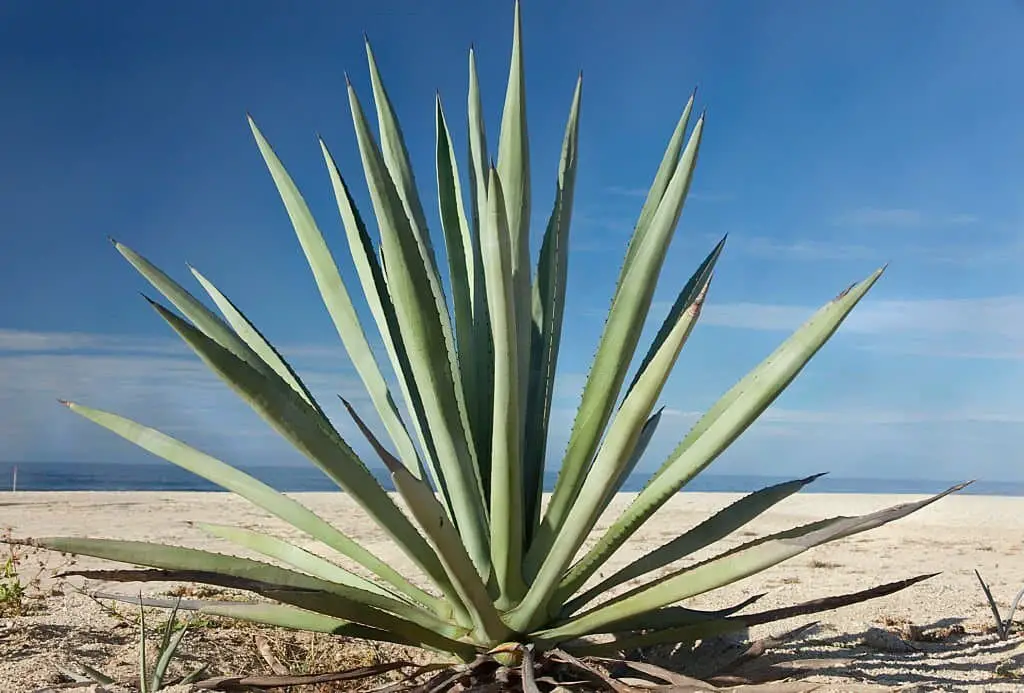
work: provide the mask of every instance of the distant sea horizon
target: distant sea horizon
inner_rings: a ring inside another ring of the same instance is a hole
[[[0,462],[0,493],[11,492],[15,467],[17,467],[17,491],[115,491],[213,492],[224,490],[202,478],[168,463]],[[806,486],[803,493],[898,494],[930,494],[944,489],[960,480],[896,479],[856,478],[827,475]],[[338,492],[338,487],[312,464],[304,466],[256,466],[239,468],[282,492]],[[683,492],[746,493],[798,477],[704,473],[698,476],[684,487]],[[1024,496],[1024,482],[985,480],[981,479],[960,493],[976,495]],[[623,486],[621,492],[636,492],[642,488],[650,476],[649,471],[632,474]],[[385,469],[371,469],[386,490],[394,489]],[[557,477],[557,472],[545,473],[545,490],[551,491]]]

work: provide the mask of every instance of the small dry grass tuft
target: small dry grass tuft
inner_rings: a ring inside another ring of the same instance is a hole
[[[809,562],[810,567],[820,569],[830,569],[842,567],[842,564],[818,559],[814,559]]]
[[[0,542],[5,546],[5,552],[0,557],[0,617],[15,617],[37,613],[44,609],[46,597],[60,592],[56,587],[46,590],[43,586],[43,576],[52,577],[75,563],[74,559],[66,557],[53,568],[48,564],[46,552],[37,548],[11,544],[12,528],[4,528],[0,533]]]

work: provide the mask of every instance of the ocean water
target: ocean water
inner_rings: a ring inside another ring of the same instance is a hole
[[[17,467],[17,490],[28,491],[218,491],[222,489],[203,479],[168,463],[115,464],[111,463],[22,463],[0,462],[0,492],[10,491],[13,479],[13,468]],[[806,487],[805,492],[828,493],[929,494],[943,490],[957,481],[873,479],[824,476]],[[303,466],[272,467],[264,466],[245,468],[247,472],[282,492],[325,491],[338,491],[333,482],[311,464]],[[745,475],[726,475],[704,474],[694,479],[684,490],[706,492],[750,492],[792,478]],[[980,480],[960,493],[989,495],[1024,496],[1024,483]],[[641,473],[632,475],[621,490],[629,492],[641,490],[649,475]],[[386,489],[394,490],[387,473],[382,469],[373,471]],[[545,489],[552,489],[557,475],[550,473],[545,476]]]

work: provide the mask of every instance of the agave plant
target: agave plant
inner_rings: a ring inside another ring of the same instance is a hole
[[[468,162],[463,176],[440,100],[436,102],[436,192],[448,271],[444,281],[396,116],[368,43],[366,47],[378,127],[376,140],[354,87],[347,85],[354,127],[380,239],[375,242],[326,143],[320,142],[352,261],[373,322],[361,320],[322,232],[289,174],[251,117],[250,126],[315,278],[325,305],[387,436],[380,440],[347,400],[344,407],[390,474],[407,514],[375,478],[285,359],[239,308],[198,271],[191,270],[222,318],[143,257],[116,241],[117,249],[178,312],[150,299],[154,309],[201,359],[273,427],[344,490],[419,568],[420,576],[405,575],[299,503],[243,472],[163,433],[116,414],[66,402],[76,413],[257,505],[343,557],[334,561],[270,535],[230,526],[203,525],[204,530],[268,558],[260,561],[183,547],[95,538],[43,538],[32,543],[50,549],[135,565],[135,569],[78,573],[111,581],[181,580],[247,589],[265,598],[251,603],[207,601],[187,605],[206,613],[289,627],[431,648],[470,662],[487,652],[560,650],[585,654],[657,643],[690,641],[754,624],[849,603],[850,597],[752,614],[739,613],[752,601],[715,613],[685,608],[676,603],[736,582],[816,546],[902,518],[946,494],[858,517],[837,517],[746,542],[700,563],[676,563],[729,535],[817,477],[782,483],[744,497],[656,550],[597,582],[591,578],[660,507],[723,452],[763,412],[809,361],[882,274],[880,268],[830,301],[706,412],[609,528],[580,555],[599,518],[638,463],[660,420],[655,404],[700,312],[725,240],[714,246],[678,294],[653,340],[626,384],[669,246],[691,185],[706,119],[702,113],[690,129],[693,95],[684,107],[637,220],[550,500],[542,505],[555,373],[563,331],[570,225],[578,160],[581,81],[576,82],[554,188],[554,201],[535,263],[529,244],[532,200],[519,11],[516,7],[510,70],[495,166],[487,146],[474,53],[469,55]],[[366,334],[373,326],[380,333],[393,376],[386,376]],[[900,589],[917,578],[852,597],[856,600]],[[401,409],[391,385],[396,383],[406,406]]]

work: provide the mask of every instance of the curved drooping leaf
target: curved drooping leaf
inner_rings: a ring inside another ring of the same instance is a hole
[[[329,428],[292,389],[280,381],[271,379],[252,369],[190,325],[158,304],[153,303],[154,308],[210,368],[231,386],[255,411],[353,497],[367,513],[446,594],[450,594],[451,587],[435,554],[408,519],[398,508],[365,465],[333,428]]]
[[[324,558],[279,538],[244,528],[212,523],[196,523],[197,527],[208,533],[291,566],[302,572],[317,578],[390,597],[395,597],[375,583],[359,576]]]
[[[451,608],[443,601],[413,585],[392,567],[300,503],[246,473],[158,431],[117,415],[72,403],[65,403],[73,412],[102,426],[140,447],[245,499],[358,563],[388,583],[397,591],[444,617],[451,612]]]
[[[463,636],[467,631],[463,628],[446,623],[406,620],[389,612],[370,605],[364,600],[354,599],[330,592],[276,585],[252,579],[233,577],[224,573],[199,570],[158,569],[154,570],[114,570],[70,571],[64,575],[76,575],[96,580],[131,582],[188,582],[251,592],[288,606],[295,606],[381,630],[391,631],[398,636],[432,648],[452,652],[460,651],[460,643],[452,638]],[[180,548],[153,544],[159,549]]]
[[[167,599],[103,592],[96,592],[91,594],[93,598],[158,608],[173,608],[285,628],[408,645],[415,644],[397,634],[287,605],[269,602],[246,602],[202,599]],[[77,573],[100,580],[107,571],[81,571]]]
[[[190,581],[201,582],[205,573],[212,582],[220,577],[230,580],[209,584],[236,585],[243,589],[264,594],[271,590],[308,594],[324,593],[339,604],[348,607],[372,610],[373,614],[380,614],[381,621],[391,625],[406,623],[426,629],[455,633],[458,629],[417,607],[390,597],[332,582],[255,560],[196,549],[149,542],[69,537],[48,537],[31,540],[28,544],[57,551],[153,568],[160,570],[151,580],[175,581],[175,572],[187,573]],[[146,577],[141,571],[107,571],[110,579],[138,579]],[[383,627],[369,619],[353,616],[352,620],[374,627]]]
[[[372,628],[349,621],[282,604],[266,603],[242,603],[226,601],[205,603],[197,609],[201,613],[297,630],[326,633],[335,635],[412,645],[410,640],[390,631]]]

